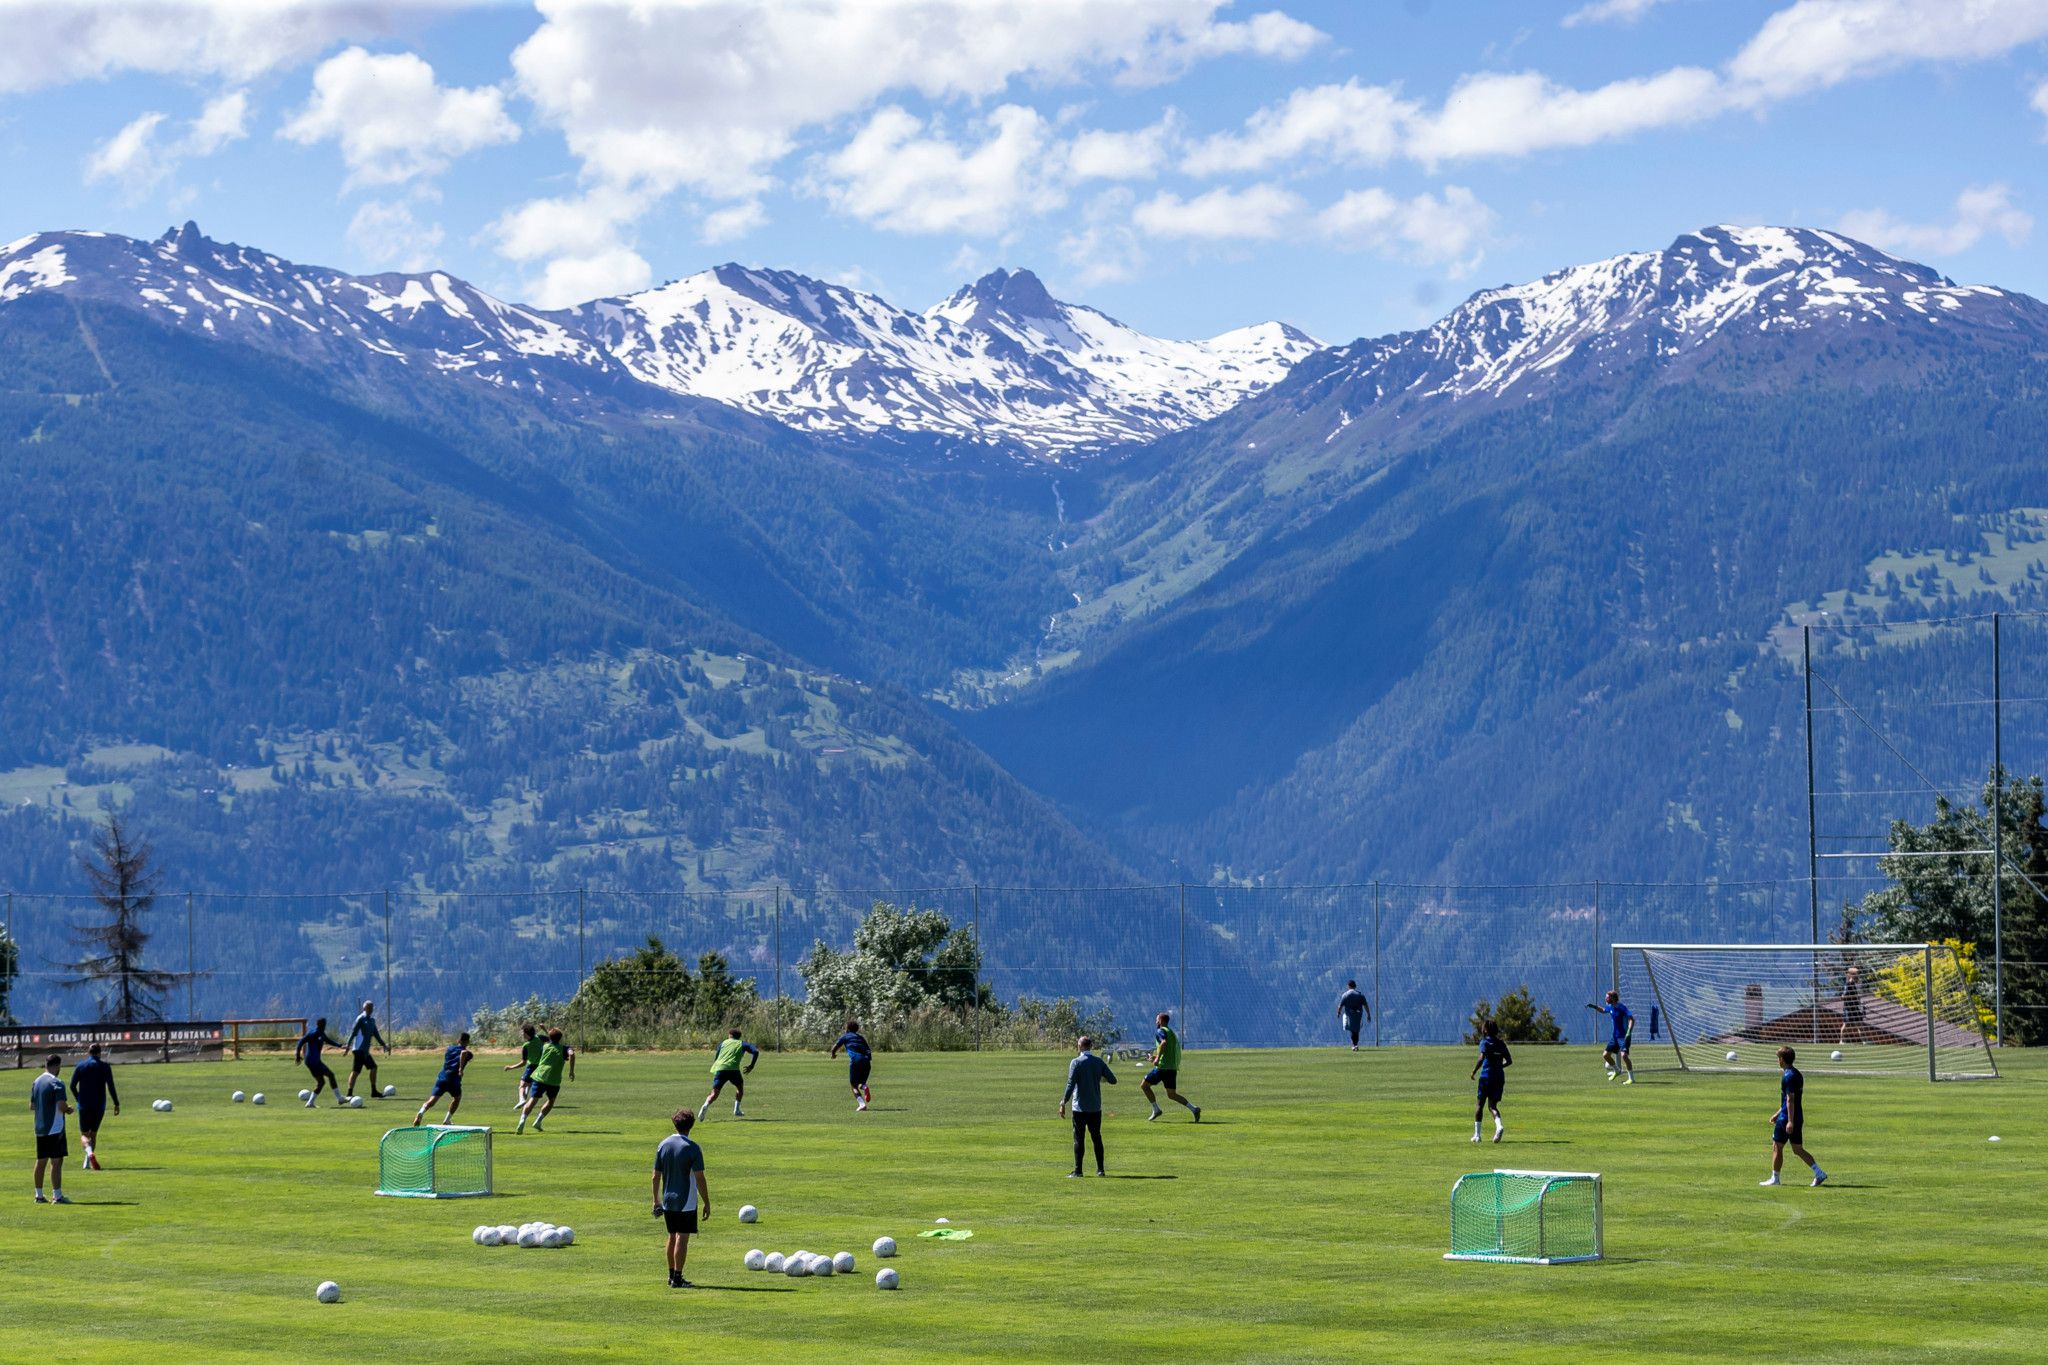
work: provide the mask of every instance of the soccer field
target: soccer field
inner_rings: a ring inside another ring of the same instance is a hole
[[[1510,1074],[1505,1143],[1470,1145],[1469,1049],[1189,1053],[1181,1082],[1205,1121],[1177,1109],[1148,1125],[1133,1064],[1106,1095],[1110,1180],[1068,1180],[1069,1128],[1054,1116],[1067,1058],[1058,1055],[886,1054],[877,1059],[874,1110],[855,1115],[838,1064],[816,1055],[766,1055],[750,1080],[744,1120],[721,1102],[700,1127],[714,1211],[689,1253],[694,1290],[669,1291],[647,1195],[651,1154],[676,1106],[703,1098],[708,1055],[589,1055],[544,1135],[512,1136],[505,1058],[478,1056],[461,1119],[496,1126],[496,1198],[440,1201],[374,1198],[378,1136],[409,1121],[439,1058],[394,1056],[384,1068],[400,1099],[309,1113],[293,1099],[303,1075],[282,1060],[119,1068],[126,1112],[103,1131],[104,1173],[67,1168],[68,1209],[30,1201],[29,1070],[11,1073],[15,1181],[0,1211],[0,1359],[278,1360],[617,1358],[944,1360],[1433,1359],[2040,1359],[2048,1347],[2048,1163],[2041,1140],[2048,1056],[2003,1054],[2004,1080],[1968,1083],[1809,1077],[1807,1142],[1832,1179],[1817,1190],[1788,1156],[1787,1187],[1762,1190],[1776,1077],[1647,1075],[1632,1088],[1604,1082],[1596,1050],[1525,1047]],[[1446,1262],[1449,1189],[1459,1173],[1498,1166],[1596,1171],[1606,1176],[1606,1262],[1556,1267]],[[747,1249],[856,1252],[855,1276],[796,1280],[741,1268]],[[480,1248],[469,1241],[475,1224],[542,1220],[574,1225],[578,1242],[566,1250]],[[877,1291],[871,1242],[894,1235],[903,1290]],[[919,1239],[941,1217],[976,1234],[964,1243]],[[267,1107],[229,1104],[234,1088],[268,1091]],[[341,1304],[314,1302],[322,1279],[342,1284]],[[762,1208],[757,1226],[735,1221],[742,1202]]]

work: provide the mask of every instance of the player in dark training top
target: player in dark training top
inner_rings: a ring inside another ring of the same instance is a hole
[[[1499,1105],[1504,1092],[1505,1069],[1513,1064],[1511,1052],[1499,1035],[1497,1022],[1489,1018],[1483,1023],[1479,1056],[1470,1074],[1477,1079],[1477,1098],[1471,1142],[1481,1142],[1481,1122],[1486,1110],[1491,1108],[1494,1119],[1493,1142],[1501,1142],[1504,1131]]]
[[[867,1041],[859,1031],[858,1021],[848,1019],[845,1030],[833,1044],[829,1056],[836,1057],[842,1049],[846,1052],[849,1064],[849,1079],[857,1104],[857,1112],[868,1109],[872,1097],[868,1082],[871,1070],[872,1051]]]
[[[295,1061],[302,1061],[316,1082],[305,1103],[307,1108],[313,1108],[323,1088],[331,1088],[336,1094],[337,1105],[341,1103],[341,1085],[333,1072],[321,1059],[321,1048],[326,1047],[342,1047],[341,1042],[326,1035],[327,1019],[323,1017],[317,1019],[312,1029],[300,1038],[295,1049]]]
[[[1607,1016],[1610,1022],[1610,1036],[1603,1050],[1603,1061],[1608,1081],[1613,1081],[1617,1075],[1617,1064],[1627,1070],[1623,1084],[1633,1084],[1633,1069],[1630,1054],[1634,1017],[1621,1001],[1617,990],[1608,990],[1604,1004],[1598,1005],[1588,1003],[1587,1007]]]
[[[74,1068],[70,1091],[77,1104],[78,1125],[83,1147],[82,1167],[91,1170],[103,1169],[97,1157],[98,1135],[110,1098],[115,1116],[120,1115],[120,1103],[111,1065],[103,1060],[101,1044],[93,1043],[88,1047],[88,1058]]]
[[[1351,1050],[1358,1051],[1362,1022],[1370,1022],[1371,1014],[1367,997],[1358,989],[1356,980],[1348,980],[1346,990],[1338,997],[1337,1006],[1341,1026],[1350,1039]]]
[[[1781,1068],[1781,1103],[1773,1117],[1771,1172],[1767,1178],[1759,1183],[1763,1186],[1779,1186],[1784,1149],[1788,1146],[1812,1171],[1811,1186],[1821,1186],[1829,1177],[1803,1146],[1803,1075],[1794,1065],[1796,1054],[1792,1047],[1781,1047],[1776,1053]]]
[[[428,1098],[416,1114],[414,1126],[422,1125],[427,1114],[444,1094],[450,1099],[444,1122],[451,1122],[459,1108],[462,1096],[462,1075],[474,1055],[469,1046],[471,1039],[469,1032],[462,1032],[457,1043],[445,1049],[443,1066]]]

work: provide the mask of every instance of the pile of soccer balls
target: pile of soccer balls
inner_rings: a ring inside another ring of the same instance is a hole
[[[532,1248],[560,1248],[572,1245],[575,1239],[574,1229],[541,1221],[518,1225],[482,1225],[473,1230],[472,1241],[481,1246],[514,1246]]]
[[[858,1266],[853,1253],[843,1251],[829,1256],[802,1249],[786,1253],[753,1249],[746,1253],[743,1263],[747,1270],[783,1274],[790,1277],[828,1277],[853,1273]],[[885,1268],[877,1273],[876,1284],[881,1289],[896,1289],[900,1283],[895,1269]],[[893,1238],[883,1237],[875,1241],[873,1249],[877,1256],[886,1257],[895,1255],[896,1247]]]

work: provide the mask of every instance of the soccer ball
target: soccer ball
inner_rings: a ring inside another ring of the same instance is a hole
[[[350,1096],[348,1103],[350,1108],[355,1109],[359,1109],[363,1107],[365,1102],[362,1096]]]
[[[1830,1052],[1830,1061],[1840,1061],[1843,1057],[1843,1053],[1838,1049]]]
[[[171,1112],[173,1107],[171,1101],[167,1099],[160,1099],[153,1102],[152,1108],[158,1112]]]
[[[499,1225],[497,1229],[498,1241],[493,1245],[517,1245],[520,1228],[510,1225]]]
[[[1731,1050],[1726,1053],[1726,1060],[1731,1062],[1736,1061],[1738,1055],[1736,1051]]]
[[[316,1299],[323,1304],[337,1303],[341,1296],[340,1286],[335,1282],[327,1281],[321,1283],[316,1290]]]
[[[383,1088],[382,1093],[383,1097],[388,1098],[395,1097],[397,1092],[395,1084],[386,1084]]]
[[[574,1244],[575,1236],[573,1228],[563,1226],[557,1229],[561,1236],[561,1246],[568,1246]]]
[[[897,1251],[895,1240],[887,1235],[876,1239],[872,1247],[872,1251],[876,1256],[885,1258],[894,1256]]]
[[[231,1098],[231,1102],[236,1103],[244,1102],[246,1097],[243,1091],[237,1090],[232,1093]]]
[[[262,1092],[258,1092],[251,1096],[250,1102],[255,1105],[264,1105],[266,1102],[266,1095]]]
[[[543,1233],[541,1245],[545,1247],[559,1249],[568,1245],[568,1238],[562,1228],[554,1227]]]
[[[759,1215],[757,1207],[750,1204],[741,1207],[738,1211],[738,1218],[741,1223],[751,1224],[757,1221]]]
[[[790,1277],[801,1277],[807,1274],[806,1263],[800,1255],[792,1255],[785,1260],[784,1273]]]
[[[302,1102],[312,1098],[312,1092],[307,1089],[301,1089],[298,1093],[298,1097]]]
[[[877,1288],[884,1290],[894,1290],[898,1288],[900,1281],[898,1272],[893,1268],[885,1268],[877,1272],[875,1280]]]
[[[766,1261],[766,1253],[759,1249],[754,1249],[747,1252],[743,1262],[746,1269],[750,1271],[759,1271],[764,1269]]]
[[[480,1225],[472,1231],[472,1240],[474,1244],[483,1245],[486,1233],[495,1229]]]
[[[473,1239],[479,1245],[487,1247],[499,1246],[503,1241],[501,1230],[495,1226],[484,1226],[477,1229]]]
[[[811,1258],[809,1265],[809,1274],[818,1277],[830,1277],[835,1273],[836,1267],[833,1259],[819,1255]]]
[[[529,1224],[519,1232],[516,1244],[523,1248],[532,1248],[542,1246],[540,1230]]]
[[[782,1273],[785,1269],[786,1259],[782,1253],[766,1253],[761,1268],[771,1273]]]
[[[836,1272],[843,1274],[852,1273],[856,1267],[856,1260],[851,1252],[841,1252],[832,1257],[832,1264]]]

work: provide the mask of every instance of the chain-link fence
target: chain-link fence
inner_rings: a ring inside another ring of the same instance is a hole
[[[694,971],[702,954],[717,953],[766,1000],[802,1002],[805,961],[817,945],[843,953],[875,904],[936,911],[980,948],[973,1039],[992,1039],[1001,1019],[1063,1000],[1094,1031],[1144,1041],[1157,1011],[1172,1010],[1191,1046],[1287,1046],[1337,1040],[1336,997],[1354,980],[1371,1004],[1370,1040],[1383,1044],[1455,1042],[1467,1031],[1474,1004],[1525,987],[1573,1039],[1592,1036],[1583,1005],[1604,991],[1613,942],[1805,943],[1816,901],[1824,936],[1846,902],[1886,883],[1877,876],[1757,883],[1660,884],[1585,882],[1513,886],[1373,884],[1319,887],[1162,885],[1087,889],[982,887],[685,893],[587,890],[465,895],[409,892],[285,895],[160,894],[147,914],[145,965],[170,976],[159,1002],[167,1015],[186,1018],[349,1017],[370,998],[390,1025],[460,1027],[480,1007],[571,1000],[599,963],[629,955],[656,938]],[[77,983],[84,934],[104,918],[89,896],[5,895],[5,927],[20,949],[11,1012],[24,1021],[77,1022],[101,1016],[103,989]]]

